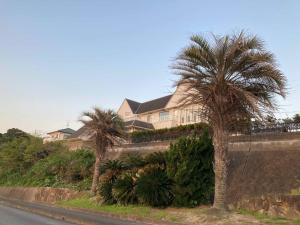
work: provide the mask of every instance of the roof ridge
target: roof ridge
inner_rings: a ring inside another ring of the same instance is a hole
[[[167,95],[157,98],[147,101],[140,103],[142,104],[146,103],[160,99],[167,97],[169,97],[173,95],[174,94],[171,94]]]

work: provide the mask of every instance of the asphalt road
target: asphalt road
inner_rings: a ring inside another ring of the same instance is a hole
[[[69,223],[52,219],[27,212],[17,209],[2,205],[0,205],[0,225],[71,225],[73,224]]]
[[[112,217],[99,213],[76,210],[67,209],[48,205],[39,203],[26,202],[17,200],[9,199],[5,199],[0,197],[0,225],[62,225],[81,224],[104,225],[149,225],[149,223],[140,222],[136,221],[129,221],[124,218],[116,218]],[[57,220],[52,218],[58,218],[64,220]],[[32,213],[33,212],[38,212],[38,214]],[[75,223],[72,223],[66,221],[71,221]],[[46,216],[41,216],[43,215],[48,215]],[[48,216],[52,217],[51,218],[47,217]]]

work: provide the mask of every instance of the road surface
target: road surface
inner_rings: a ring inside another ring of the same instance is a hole
[[[10,199],[5,199],[0,197],[0,225],[69,225],[76,224],[109,225],[149,225],[149,223],[130,221],[126,220],[126,218],[118,218],[112,217],[99,213],[84,211],[67,209],[59,207],[56,207],[44,204],[28,202],[21,201]],[[56,218],[61,220],[51,219]]]
[[[0,225],[71,225],[73,224],[57,220],[52,219],[42,216],[27,212],[17,209],[2,205],[0,205]]]

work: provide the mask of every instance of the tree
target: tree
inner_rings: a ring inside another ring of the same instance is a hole
[[[295,114],[293,118],[293,122],[296,123],[300,123],[300,115],[299,114]]]
[[[123,136],[124,127],[122,119],[112,110],[102,110],[96,107],[95,107],[93,111],[89,112],[84,112],[80,121],[84,124],[86,128],[90,133],[90,138],[94,141],[95,145],[95,154],[96,158],[94,170],[93,179],[91,190],[93,194],[96,194],[99,177],[99,170],[101,161],[105,156],[108,147],[112,146],[117,140]]]
[[[215,185],[214,208],[223,210],[226,209],[226,187],[228,168],[228,147],[227,142],[228,132],[233,125],[240,119],[251,118],[261,119],[267,115],[271,115],[276,108],[274,96],[279,95],[285,98],[286,88],[286,80],[283,74],[277,67],[273,54],[269,52],[265,49],[262,41],[257,37],[240,32],[238,35],[212,36],[211,40],[200,35],[195,35],[191,37],[191,43],[178,54],[172,66],[174,73],[181,77],[176,84],[185,87],[184,94],[180,100],[181,105],[196,104],[202,107],[201,112],[204,120],[207,120],[213,129],[214,159]]]

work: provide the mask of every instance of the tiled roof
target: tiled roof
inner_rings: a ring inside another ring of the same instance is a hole
[[[60,132],[68,134],[72,134],[75,133],[75,130],[74,130],[70,128],[64,128],[66,129],[62,129],[55,131],[50,132],[47,134],[50,134],[56,132]]]
[[[73,133],[73,134],[68,137],[68,139],[75,138],[79,138],[80,136],[86,134],[84,133],[88,133],[88,129],[84,126],[82,127]]]
[[[167,96],[166,96],[149,101],[143,103],[139,103],[132,100],[126,99],[130,107],[134,114],[138,114],[147,112],[151,111],[165,108],[167,104],[173,95],[169,95]]]
[[[128,99],[126,99],[133,113],[135,113],[140,105],[141,103]]]
[[[145,121],[135,120],[129,120],[131,121],[126,121],[125,123],[125,127],[130,127],[130,126],[142,128],[149,129],[154,129],[154,127],[151,123],[143,122]]]

